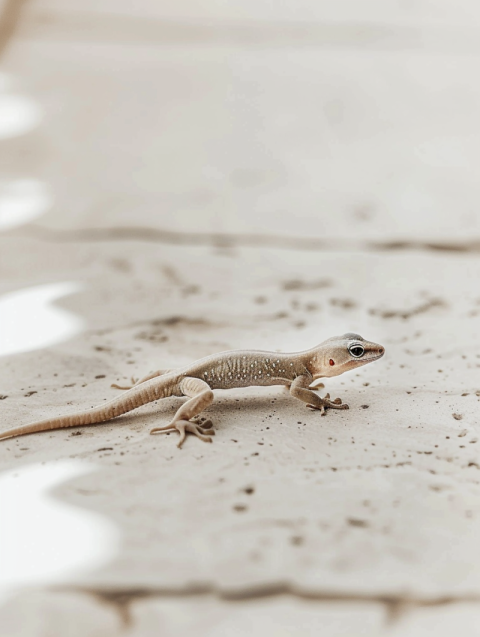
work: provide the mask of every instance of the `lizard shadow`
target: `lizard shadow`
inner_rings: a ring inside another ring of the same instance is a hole
[[[212,404],[198,415],[198,416],[211,418],[215,429],[220,430],[231,427],[235,420],[239,411],[243,422],[248,414],[252,418],[272,416],[272,412],[280,411],[284,415],[289,414],[290,410],[305,412],[305,405],[291,397],[287,390],[273,392],[271,387],[264,388],[254,388],[263,394],[252,395],[248,389],[217,390]],[[170,397],[149,405],[142,406],[143,412],[133,411],[118,417],[111,421],[97,425],[92,425],[92,427],[100,426],[113,427],[117,425],[124,426],[156,426],[167,422],[187,399],[186,397]]]

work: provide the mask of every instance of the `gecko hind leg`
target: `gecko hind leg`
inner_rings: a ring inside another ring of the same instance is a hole
[[[166,426],[153,428],[150,433],[164,433],[174,430],[179,431],[180,437],[177,447],[181,447],[186,437],[186,433],[192,433],[205,442],[212,442],[211,435],[216,434],[213,429],[211,420],[193,421],[199,414],[213,402],[213,392],[207,383],[200,379],[187,377],[180,382],[180,389],[183,394],[190,398],[177,411],[172,421]]]

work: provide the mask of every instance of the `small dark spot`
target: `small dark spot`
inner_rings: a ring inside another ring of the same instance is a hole
[[[374,216],[374,211],[373,207],[369,204],[364,205],[360,206],[353,211],[353,216],[360,221],[365,222],[370,220]]]
[[[127,259],[121,258],[112,258],[114,259],[110,259],[110,263],[111,267],[119,271],[123,272],[127,272],[131,271],[131,265]]]
[[[355,527],[362,528],[368,527],[368,522],[364,520],[353,518],[347,518],[347,523],[351,526]]]
[[[304,538],[301,536],[292,536],[290,539],[290,543],[294,546],[299,546],[303,544],[304,542]]]
[[[0,400],[4,400],[9,397],[6,395],[0,395]]]
[[[369,407],[369,405],[365,404],[360,406],[362,407],[360,408],[364,409],[368,409]]]
[[[463,416],[460,414],[456,413],[452,413],[453,418],[458,421],[458,420],[462,420]]]
[[[237,504],[233,506],[233,509],[237,512],[244,512],[248,510],[247,506],[243,504]]]
[[[355,307],[356,307],[356,302],[350,299],[344,298],[333,298],[329,301],[331,305],[335,307],[339,307],[343,309],[351,309]]]
[[[198,294],[200,291],[200,287],[197,285],[193,284],[189,284],[182,289],[182,293],[184,296],[188,296],[194,294]]]
[[[103,447],[105,448],[100,448],[96,450],[98,452],[109,451],[114,449],[111,447]]]
[[[101,379],[106,378],[106,375],[102,374],[101,375],[97,375],[96,374],[95,379]]]
[[[29,397],[33,395],[34,394],[39,393],[36,391],[31,391],[24,394],[25,397]]]
[[[82,435],[82,431],[73,431],[75,432],[71,432],[70,436],[77,436]]]
[[[297,279],[291,279],[293,280],[283,281],[282,288],[287,291],[308,290],[314,290],[323,288],[328,287],[332,285],[332,281],[328,279],[320,279],[308,282]]]
[[[255,491],[254,487],[246,487],[244,490],[245,493],[249,495],[252,495]]]

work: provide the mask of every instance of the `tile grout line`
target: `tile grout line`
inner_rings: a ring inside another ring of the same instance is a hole
[[[480,254],[480,238],[467,239],[455,241],[443,240],[416,240],[402,239],[394,240],[352,241],[339,239],[311,237],[297,237],[248,233],[215,233],[187,232],[143,226],[134,226],[73,229],[74,230],[54,229],[32,224],[19,230],[13,231],[5,235],[25,238],[29,237],[48,242],[76,242],[140,241],[185,246],[207,246],[219,248],[260,248],[287,249],[311,251],[351,251],[366,250],[372,252],[382,252],[419,251],[429,253]]]

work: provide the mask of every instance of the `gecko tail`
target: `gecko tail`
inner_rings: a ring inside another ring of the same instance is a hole
[[[105,404],[86,411],[79,412],[69,415],[51,418],[13,428],[0,433],[0,441],[9,438],[47,431],[73,427],[98,424],[109,421],[152,401],[165,397],[173,395],[176,385],[174,380],[169,382],[155,377],[127,391],[121,396],[115,398]]]
[[[81,412],[68,416],[56,417],[39,421],[10,429],[0,433],[0,440],[46,431],[79,426],[98,424],[111,418],[101,418],[96,409],[89,412]]]

